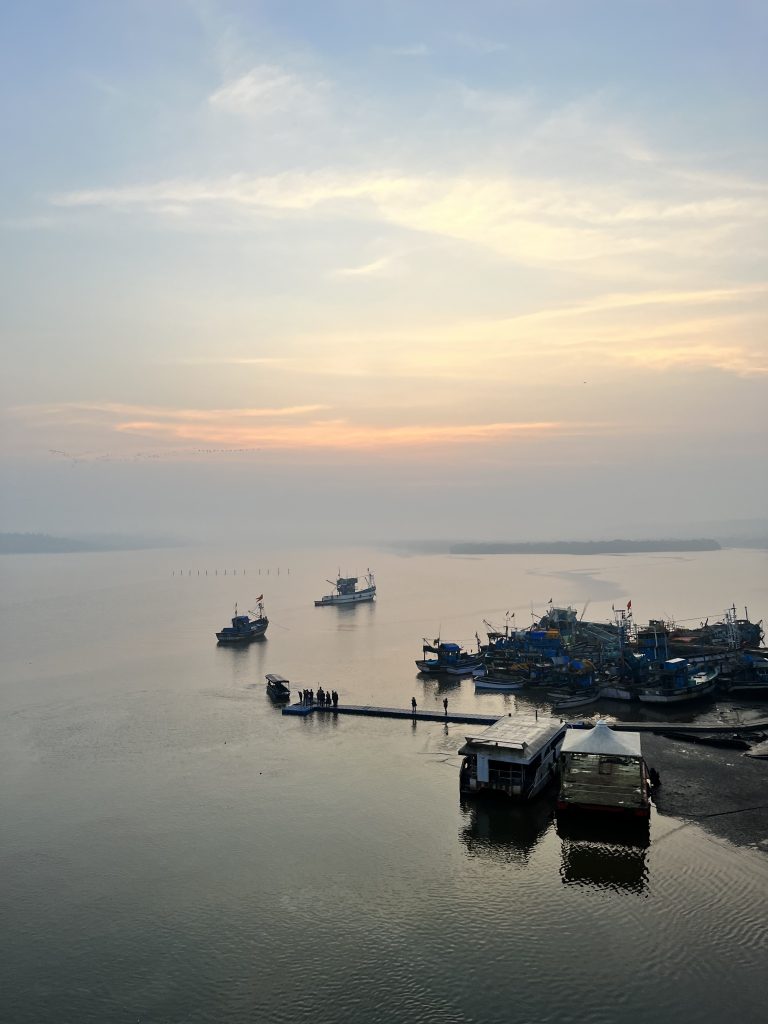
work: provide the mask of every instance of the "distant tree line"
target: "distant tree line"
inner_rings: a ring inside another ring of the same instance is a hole
[[[721,550],[721,546],[716,540],[703,538],[687,540],[628,540],[594,541],[570,541],[519,543],[495,542],[467,542],[452,544],[449,549],[451,554],[560,554],[585,555],[615,553],[707,551]]]
[[[137,550],[160,547],[175,546],[178,542],[162,538],[143,538],[114,535],[102,535],[79,538],[71,538],[55,536],[42,533],[13,533],[0,533],[0,554],[66,553],[129,550]]]

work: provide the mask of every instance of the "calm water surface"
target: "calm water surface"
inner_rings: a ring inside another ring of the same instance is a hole
[[[1,862],[0,1017],[7,1022],[367,1022],[711,1021],[764,1019],[768,858],[756,849],[733,846],[696,825],[655,814],[648,848],[557,834],[548,800],[527,808],[462,805],[457,795],[461,726],[374,720],[283,719],[264,693],[263,673],[277,670],[297,683],[335,687],[344,701],[437,707],[447,695],[451,708],[515,714],[525,698],[475,694],[469,682],[421,682],[413,664],[424,635],[469,643],[486,619],[500,626],[508,609],[522,626],[552,598],[602,618],[631,598],[639,621],[661,615],[694,620],[717,617],[732,600],[758,618],[768,610],[765,553],[736,551],[681,556],[448,558],[405,557],[379,552],[217,552],[199,550],[4,558],[2,611],[3,681],[0,688]],[[216,648],[213,632],[263,591],[271,623],[267,642],[241,651]],[[377,571],[379,602],[349,610],[311,607],[337,570],[362,573],[369,565]],[[710,719],[731,712],[711,703],[697,713]]]

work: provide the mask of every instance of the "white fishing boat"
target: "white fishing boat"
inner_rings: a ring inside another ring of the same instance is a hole
[[[364,578],[364,586],[358,589],[357,585],[359,581],[359,577],[344,577],[338,576],[335,582],[330,580],[326,581],[336,588],[335,592],[314,601],[314,606],[337,605],[347,605],[374,601],[376,594],[376,586],[373,573],[369,570]]]
[[[523,681],[515,680],[510,677],[505,678],[501,677],[496,677],[487,674],[482,670],[473,673],[474,679],[475,689],[483,691],[510,692],[514,692],[523,688],[525,684]]]

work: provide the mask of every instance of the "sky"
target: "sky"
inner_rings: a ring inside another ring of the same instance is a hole
[[[8,0],[0,15],[3,147],[0,175],[2,364],[1,530],[156,530],[209,537],[240,527],[323,539],[443,536],[488,539],[606,536],[690,528],[702,520],[761,518],[767,514],[768,345],[766,341],[768,206],[765,61],[768,10],[763,3],[698,0],[426,0],[390,1],[69,0]]]

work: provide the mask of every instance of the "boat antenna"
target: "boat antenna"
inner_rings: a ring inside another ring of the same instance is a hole
[[[579,621],[582,621],[585,613],[588,607],[592,600],[588,598],[583,608]]]

